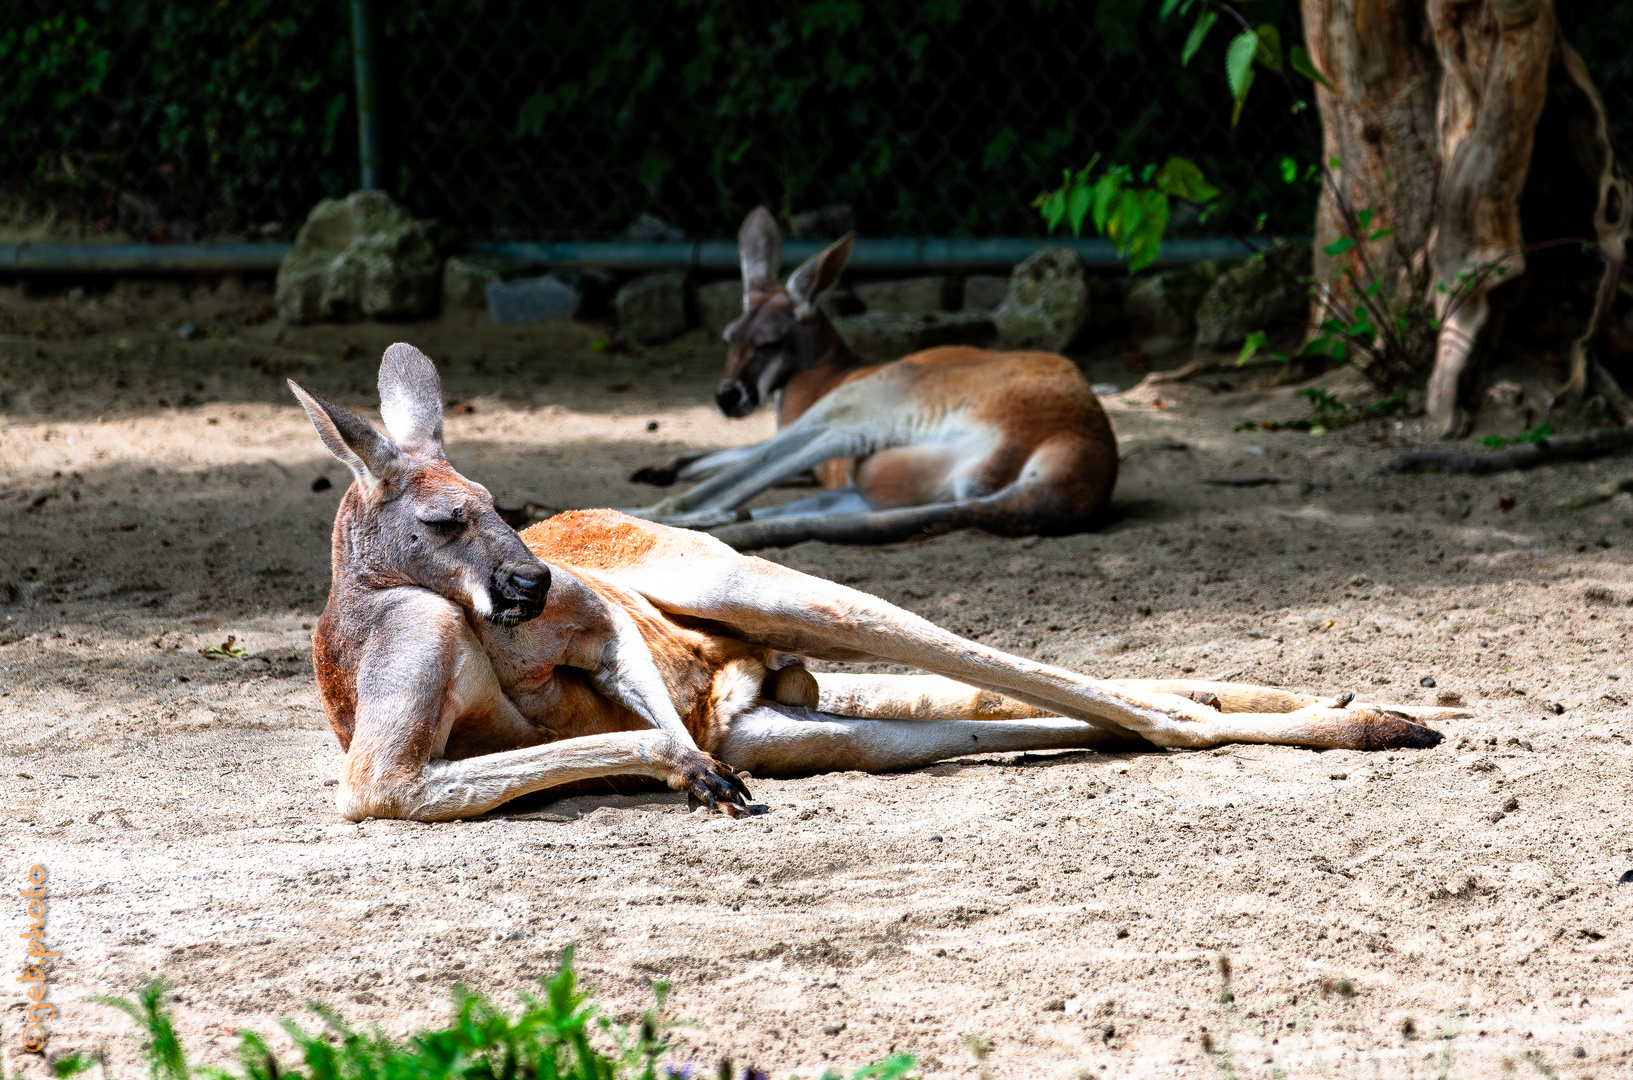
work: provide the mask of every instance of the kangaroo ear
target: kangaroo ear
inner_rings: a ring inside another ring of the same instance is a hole
[[[837,283],[850,255],[855,239],[855,233],[848,234],[803,263],[789,278],[786,287],[796,306],[795,317],[804,318],[812,314],[819,298]]]
[[[371,495],[384,483],[387,472],[400,453],[397,446],[368,422],[344,407],[310,392],[292,380],[288,380],[289,387],[304,408],[325,445],[333,455],[350,469],[359,484]]]
[[[412,453],[443,458],[443,410],[441,381],[433,362],[414,346],[396,342],[385,351],[379,373],[380,411],[387,430],[400,447]]]
[[[748,214],[740,230],[738,238],[744,295],[756,291],[762,291],[776,284],[781,265],[782,245],[781,235],[774,218],[768,210],[758,206]]]

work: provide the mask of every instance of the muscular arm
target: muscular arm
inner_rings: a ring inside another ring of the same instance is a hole
[[[634,774],[654,777],[709,804],[742,802],[741,785],[725,766],[663,730],[595,735],[456,760],[442,758],[454,722],[485,719],[497,725],[527,724],[503,692],[486,654],[457,607],[430,594],[409,595],[387,606],[372,634],[357,673],[356,721],[337,800],[341,814],[351,820],[370,817],[446,820],[479,813],[526,793],[591,777]]]

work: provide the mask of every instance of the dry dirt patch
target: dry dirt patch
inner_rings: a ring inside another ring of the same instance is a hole
[[[769,420],[724,421],[709,404],[719,346],[701,336],[632,354],[595,349],[596,327],[497,329],[470,321],[287,329],[264,320],[264,293],[233,284],[213,290],[123,288],[79,304],[6,295],[0,303],[0,726],[0,811],[8,881],[37,861],[50,867],[56,1050],[109,1044],[119,1076],[133,1073],[124,1019],[82,1000],[166,975],[193,1049],[224,1063],[240,1025],[267,1033],[313,997],[396,1033],[440,1017],[455,982],[507,997],[550,966],[569,940],[610,1012],[632,1015],[660,976],[675,983],[674,1009],[705,1025],[680,1036],[686,1052],[807,1076],[910,1049],[933,1075],[975,1075],[968,1037],[990,1039],[993,1076],[1212,1076],[1229,1056],[1238,1074],[1416,1076],[1450,1048],[1453,1076],[1494,1076],[1537,1060],[1568,1077],[1628,1072],[1632,999],[1628,816],[1631,780],[1629,499],[1568,515],[1554,504],[1619,472],[1614,461],[1487,478],[1374,478],[1375,468],[1418,438],[1414,425],[1385,422],[1326,436],[1232,431],[1237,420],[1299,414],[1291,395],[1175,391],[1160,409],[1132,395],[1108,399],[1128,456],[1113,521],[1099,534],[1013,542],[971,533],[871,550],[807,545],[766,557],[872,591],[986,643],[1110,676],[1203,674],[1419,703],[1455,693],[1474,709],[1435,751],[1369,755],[1266,747],[1117,756],[1077,753],[971,758],[895,777],[846,774],[753,785],[771,813],[736,825],[691,813],[672,795],[566,800],[529,815],[445,825],[339,821],[331,797],[339,757],[313,690],[307,633],[327,590],[328,531],[344,479],[282,387],[287,375],[363,407],[383,345],[410,339],[445,365],[453,461],[511,506],[634,505],[652,494],[623,480],[632,467],[680,449],[763,438]],[[15,1046],[20,994],[5,1003],[6,1067],[44,1076]],[[200,656],[230,634],[249,651],[242,661]],[[1220,955],[1230,957],[1232,1003],[1221,1005]],[[1208,485],[1219,477],[1264,477],[1259,487]]]

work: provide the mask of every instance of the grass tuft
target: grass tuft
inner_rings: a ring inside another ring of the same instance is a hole
[[[354,1031],[330,1008],[314,1001],[307,1006],[325,1025],[315,1033],[288,1019],[281,1024],[297,1047],[299,1062],[282,1062],[259,1034],[240,1030],[237,1071],[190,1063],[164,1005],[167,987],[161,979],[148,983],[133,1000],[111,997],[91,999],[125,1012],[137,1025],[152,1080],[670,1080],[702,1076],[693,1063],[663,1064],[671,1048],[667,1033],[686,1024],[664,1018],[661,1011],[669,992],[667,983],[653,983],[656,1004],[635,1024],[618,1024],[597,1015],[597,1007],[580,986],[572,966],[573,948],[567,947],[556,974],[540,979],[542,995],[522,993],[522,1010],[514,1017],[485,997],[457,986],[453,991],[454,1014],[447,1026],[395,1040],[379,1029],[366,1034]],[[910,1080],[917,1059],[899,1053],[854,1072],[850,1080]],[[55,1077],[67,1078],[92,1067],[101,1057],[76,1052],[52,1063]],[[722,1060],[717,1073],[719,1080],[734,1080],[732,1063]],[[766,1080],[764,1071],[744,1067],[740,1080]],[[841,1080],[831,1070],[823,1080]]]

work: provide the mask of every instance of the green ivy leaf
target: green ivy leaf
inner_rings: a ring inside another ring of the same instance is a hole
[[[1360,226],[1363,230],[1368,227],[1374,215],[1374,211],[1369,208],[1358,210],[1357,217]]]
[[[1041,214],[1045,221],[1048,233],[1052,234],[1066,213],[1066,190],[1064,187],[1055,191],[1047,193],[1041,197],[1038,206]]]
[[[1155,176],[1156,187],[1170,195],[1201,203],[1210,201],[1220,195],[1220,189],[1207,182],[1200,168],[1186,158],[1176,156],[1170,158]]]
[[[1380,228],[1368,236],[1368,241],[1375,241],[1392,235],[1392,230],[1385,228]]]
[[[1234,98],[1231,123],[1232,127],[1238,124],[1245,105],[1248,91],[1251,87],[1254,80],[1254,73],[1250,65],[1246,71],[1245,82],[1241,93]]]
[[[1263,331],[1253,331],[1247,335],[1237,359],[1236,363],[1239,367],[1246,364],[1258,351],[1268,345],[1268,335]]]
[[[1240,32],[1226,47],[1226,74],[1233,96],[1239,100],[1244,97],[1251,85],[1253,63],[1260,41],[1258,34],[1251,29]]]
[[[1258,40],[1258,47],[1255,54],[1256,62],[1279,75],[1283,68],[1283,53],[1281,37],[1277,28],[1271,24],[1261,24],[1256,29]]]
[[[1340,256],[1351,250],[1355,245],[1355,241],[1349,237],[1342,237],[1323,247],[1324,253],[1330,256]]]
[[[1106,236],[1113,204],[1122,189],[1122,177],[1114,170],[1108,172],[1095,182],[1092,188],[1092,220],[1098,233]]]
[[[1217,13],[1210,10],[1206,10],[1199,14],[1183,47],[1181,60],[1182,66],[1186,66],[1200,48],[1209,32],[1217,20]]]
[[[1080,184],[1073,187],[1066,200],[1065,215],[1074,236],[1081,236],[1083,224],[1092,203],[1092,188]]]
[[[1288,52],[1288,63],[1295,72],[1325,87],[1329,90],[1333,89],[1332,85],[1326,78],[1315,66],[1307,49],[1302,46],[1293,46]]]
[[[1298,174],[1298,169],[1296,161],[1292,157],[1284,155],[1280,161],[1280,171],[1285,183],[1292,183],[1296,181]]]

